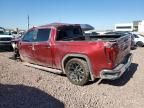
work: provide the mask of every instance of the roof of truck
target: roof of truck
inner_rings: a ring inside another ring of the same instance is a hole
[[[39,26],[40,27],[56,27],[56,28],[64,26],[78,26],[80,24],[74,24],[62,23],[50,23],[50,24]]]
[[[62,23],[52,23],[48,24],[40,26],[35,27],[35,26],[32,28],[47,28],[51,27],[49,28],[53,27],[57,28],[69,26],[74,26],[81,27],[81,28],[83,31],[92,30],[94,29],[94,27],[88,24],[76,24]]]

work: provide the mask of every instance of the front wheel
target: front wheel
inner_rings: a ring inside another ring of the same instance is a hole
[[[144,43],[140,41],[138,43],[137,41],[137,46],[142,47],[144,46]]]
[[[75,84],[76,85],[80,85],[81,86],[87,83],[89,79],[89,69],[86,61],[81,59],[74,58],[74,59],[69,60],[66,65],[65,68],[66,74],[71,83]]]

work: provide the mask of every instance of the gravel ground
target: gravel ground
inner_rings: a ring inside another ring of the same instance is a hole
[[[21,62],[18,62],[11,59],[12,53],[10,52],[5,52],[1,51],[0,54],[0,108],[143,108],[144,104],[144,67],[144,48],[139,48],[131,52],[134,54],[133,62],[131,66],[129,71],[123,75],[120,79],[112,81],[106,80],[97,80],[86,85],[82,87],[71,84],[65,76],[56,75],[51,73],[32,68],[24,66]]]

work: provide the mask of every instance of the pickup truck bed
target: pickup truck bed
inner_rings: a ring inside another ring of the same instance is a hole
[[[88,42],[99,43],[99,45],[104,44],[102,45],[107,46],[107,44],[112,45],[112,44],[116,44],[118,49],[119,53],[117,56],[117,60],[115,62],[116,65],[121,62],[123,61],[125,55],[127,55],[130,51],[129,46],[131,37],[130,36],[126,34],[127,35],[104,35],[88,36],[79,36],[71,38],[61,40],[64,41],[76,42],[74,41]]]
[[[120,35],[97,35],[95,36],[79,36],[66,39],[63,39],[63,41],[94,41],[98,40],[101,41],[99,40],[104,41],[113,41],[120,40],[118,39],[127,35],[122,36]]]

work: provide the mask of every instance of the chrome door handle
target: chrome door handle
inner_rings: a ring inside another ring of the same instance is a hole
[[[45,45],[45,48],[51,48],[51,46],[49,45]]]
[[[51,48],[51,46],[49,45],[47,45],[47,48]]]
[[[32,45],[27,46],[30,47],[32,47]]]

